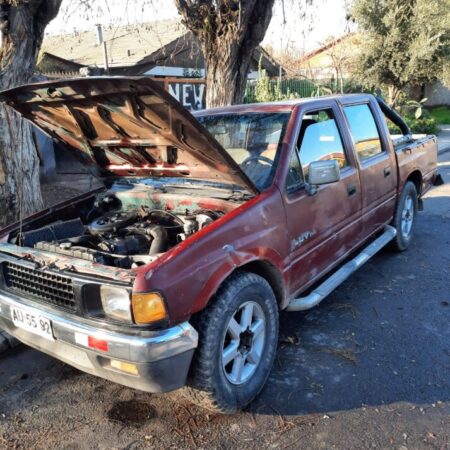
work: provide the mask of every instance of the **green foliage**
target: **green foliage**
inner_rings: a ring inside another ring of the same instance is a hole
[[[261,67],[261,62],[258,69],[259,76],[258,80],[247,82],[244,100],[245,103],[270,102],[317,96],[329,95],[335,92],[336,85],[335,80],[325,80],[319,85],[307,79],[278,79],[274,80],[267,77],[266,73]],[[362,88],[352,80],[344,80],[344,92],[361,92]]]
[[[400,101],[399,99],[397,108],[402,116],[418,119],[424,116],[429,117],[429,114],[423,109],[423,104],[429,99],[425,98],[419,101],[408,99],[401,93]]]
[[[431,115],[429,111],[423,108],[423,103],[425,103],[427,99],[423,99],[419,102],[407,98],[402,94],[398,103],[397,110],[411,129],[413,133],[422,134],[437,134],[439,130],[435,119]],[[389,131],[394,134],[399,134],[400,132],[399,128],[389,122]]]
[[[324,86],[317,86],[312,95],[317,97],[327,95],[332,95],[333,93],[332,89],[328,87]]]
[[[423,117],[418,119],[414,118],[406,117],[405,120],[408,125],[411,129],[413,133],[422,134],[438,134],[439,130],[434,119],[432,118],[427,118]]]
[[[302,93],[306,90],[311,96],[311,94],[315,86],[307,80],[296,80],[297,84],[298,90],[292,91],[288,82],[291,80],[272,80],[267,77],[266,71],[262,69],[261,63],[261,59],[260,59],[258,71],[259,77],[254,86],[253,93],[251,88],[247,84],[247,89],[245,101],[248,103],[251,102],[269,102],[285,100],[303,97]]]
[[[306,79],[290,79],[274,80],[260,76],[259,80],[247,82],[244,99],[244,103],[266,102],[290,99],[329,95],[336,92],[336,88],[335,80],[322,80],[320,85]],[[378,94],[378,92],[365,88],[351,80],[344,80],[344,93],[356,93],[365,92]]]
[[[437,127],[436,122],[432,117],[422,117],[419,119],[408,117],[404,117],[405,122],[406,122],[413,133],[420,134],[436,134],[439,132],[439,128]],[[389,131],[393,134],[401,134],[400,128],[392,124],[389,127]]]
[[[430,114],[422,105],[428,100],[425,98],[419,101],[412,100],[408,98],[402,93],[399,98],[397,108],[396,108],[405,121],[411,129],[413,133],[422,134],[435,134],[439,131],[435,119]],[[394,127],[391,131],[399,132],[399,130]]]
[[[361,53],[357,63],[356,75],[361,82],[367,85],[385,88],[388,92],[388,102],[395,104],[399,94],[407,85],[421,85],[437,79],[450,82],[450,9],[448,0],[355,0],[352,15],[359,27],[363,39]]]
[[[266,102],[288,100],[298,98],[303,98],[321,95],[329,95],[332,91],[326,86],[319,86],[306,79],[292,79],[272,80],[264,75],[256,81],[251,81],[247,83],[244,101],[245,103]]]
[[[255,88],[255,94],[254,92],[256,102],[269,102],[277,100],[274,87],[270,80],[267,76],[265,71],[261,69],[261,65],[259,68],[259,77],[256,83]]]
[[[430,116],[431,117],[435,120],[436,124],[441,125],[446,125],[450,124],[450,107],[448,106],[441,106],[437,107],[434,107],[427,110]]]

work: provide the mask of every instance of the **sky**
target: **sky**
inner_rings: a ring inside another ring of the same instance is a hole
[[[311,51],[321,45],[327,38],[339,36],[349,31],[349,25],[346,20],[346,14],[351,0],[314,0],[312,5],[303,10],[307,16],[302,17],[301,6],[305,0],[284,0],[284,15],[281,0],[276,0],[273,16],[263,44],[271,46],[276,52],[283,51],[292,51],[298,53]],[[105,26],[112,24],[118,25],[169,19],[179,17],[173,0],[91,0],[89,10],[82,6],[80,2],[72,0],[63,0],[59,15],[48,25],[46,32],[53,34],[62,34],[89,29],[93,29],[95,24],[100,23]]]

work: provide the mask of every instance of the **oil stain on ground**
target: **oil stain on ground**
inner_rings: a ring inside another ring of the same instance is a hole
[[[148,403],[134,400],[129,400],[127,401],[122,401],[116,402],[108,412],[108,420],[120,423],[124,425],[139,428],[146,424],[150,420],[157,416],[154,408],[150,405]]]

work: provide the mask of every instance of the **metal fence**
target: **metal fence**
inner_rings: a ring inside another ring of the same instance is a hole
[[[271,101],[318,96],[327,95],[337,93],[346,93],[360,91],[361,87],[356,85],[350,80],[334,80],[336,79],[312,81],[304,78],[298,79],[278,79],[248,80],[244,98],[244,103],[255,103],[263,101]]]

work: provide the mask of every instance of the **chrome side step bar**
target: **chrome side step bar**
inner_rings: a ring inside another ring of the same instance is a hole
[[[369,245],[353,259],[345,264],[337,271],[316,288],[307,296],[293,299],[287,306],[287,311],[304,311],[316,306],[327,296],[349,277],[353,273],[369,260],[373,256],[389,243],[396,235],[397,231],[391,226],[387,226],[384,233]]]

